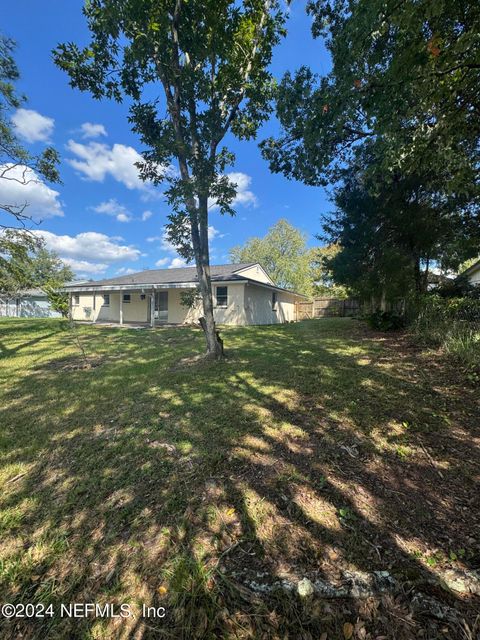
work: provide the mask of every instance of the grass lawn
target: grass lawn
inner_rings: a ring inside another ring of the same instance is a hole
[[[64,320],[2,319],[0,329],[0,602],[54,604],[54,617],[0,620],[0,638],[277,638],[281,639],[392,638],[477,638],[478,599],[430,586],[426,594],[459,614],[442,618],[412,606],[411,584],[428,584],[448,571],[479,568],[480,476],[480,419],[478,390],[465,388],[437,354],[418,352],[403,335],[382,336],[349,319],[328,319],[281,326],[229,328],[222,331],[229,357],[222,365],[196,363],[194,356],[203,351],[203,334],[192,328],[145,330],[80,326],[77,332],[90,360],[86,367]],[[299,600],[295,595],[260,594],[254,583],[319,577],[337,584],[345,571],[387,571],[409,587],[395,594],[366,599]],[[74,619],[57,615],[60,602],[129,603],[137,617]],[[163,620],[136,615],[142,603],[167,609]]]

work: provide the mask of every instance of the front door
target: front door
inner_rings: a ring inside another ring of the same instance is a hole
[[[159,323],[168,323],[168,291],[166,290],[164,291],[159,291],[155,293],[155,313],[154,315],[155,319],[159,321]]]

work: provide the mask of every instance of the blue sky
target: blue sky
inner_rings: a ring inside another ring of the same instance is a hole
[[[82,0],[51,0],[44,2],[26,0],[11,4],[2,19],[2,31],[17,41],[16,59],[21,73],[20,90],[29,97],[21,112],[13,114],[19,135],[33,152],[40,152],[46,143],[54,145],[61,154],[61,185],[32,185],[27,196],[22,192],[21,197],[31,203],[31,211],[43,219],[40,229],[49,247],[71,264],[79,277],[98,278],[150,268],[175,266],[180,263],[175,251],[162,240],[168,207],[162,198],[138,180],[133,163],[142,145],[130,130],[127,121],[128,106],[108,101],[94,101],[89,95],[70,88],[66,74],[54,67],[50,51],[60,42],[73,41],[79,44],[88,43],[88,34],[81,10]],[[232,170],[240,187],[235,218],[225,217],[211,211],[211,263],[218,264],[228,262],[228,249],[254,235],[264,235],[270,226],[283,216],[306,233],[310,244],[315,244],[314,234],[319,231],[321,218],[331,207],[323,189],[289,181],[282,176],[271,174],[254,141],[241,143],[230,138],[228,143],[237,156]],[[329,59],[321,41],[313,41],[310,32],[310,21],[301,2],[292,2],[287,37],[274,53],[273,71],[277,77],[306,63],[321,74],[329,71]],[[276,131],[276,123],[273,119],[259,133],[258,140]]]

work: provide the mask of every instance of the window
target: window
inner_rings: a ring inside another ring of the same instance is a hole
[[[142,294],[141,293],[140,298],[142,301],[146,299],[146,294]]]
[[[110,304],[110,294],[104,294],[103,297],[103,305],[105,306],[109,306]]]
[[[80,298],[79,294],[74,294],[73,297],[73,304],[74,306],[78,306],[80,303]]]
[[[123,303],[130,303],[131,301],[131,294],[123,294]]]
[[[216,289],[216,306],[219,307],[227,307],[228,305],[228,287],[226,286],[217,286]]]
[[[272,292],[272,308],[275,312],[277,309],[277,292],[273,291]]]

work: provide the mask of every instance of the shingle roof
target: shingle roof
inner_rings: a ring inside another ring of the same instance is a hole
[[[84,282],[79,286],[105,286],[132,285],[137,284],[141,285],[158,284],[174,284],[198,281],[196,266],[179,268],[147,270],[132,274],[96,281]],[[257,263],[238,263],[225,265],[211,266],[210,270],[212,281],[231,280],[244,280],[242,276],[236,275],[237,271],[242,270]],[[77,288],[73,285],[66,285],[66,289],[73,288]]]

